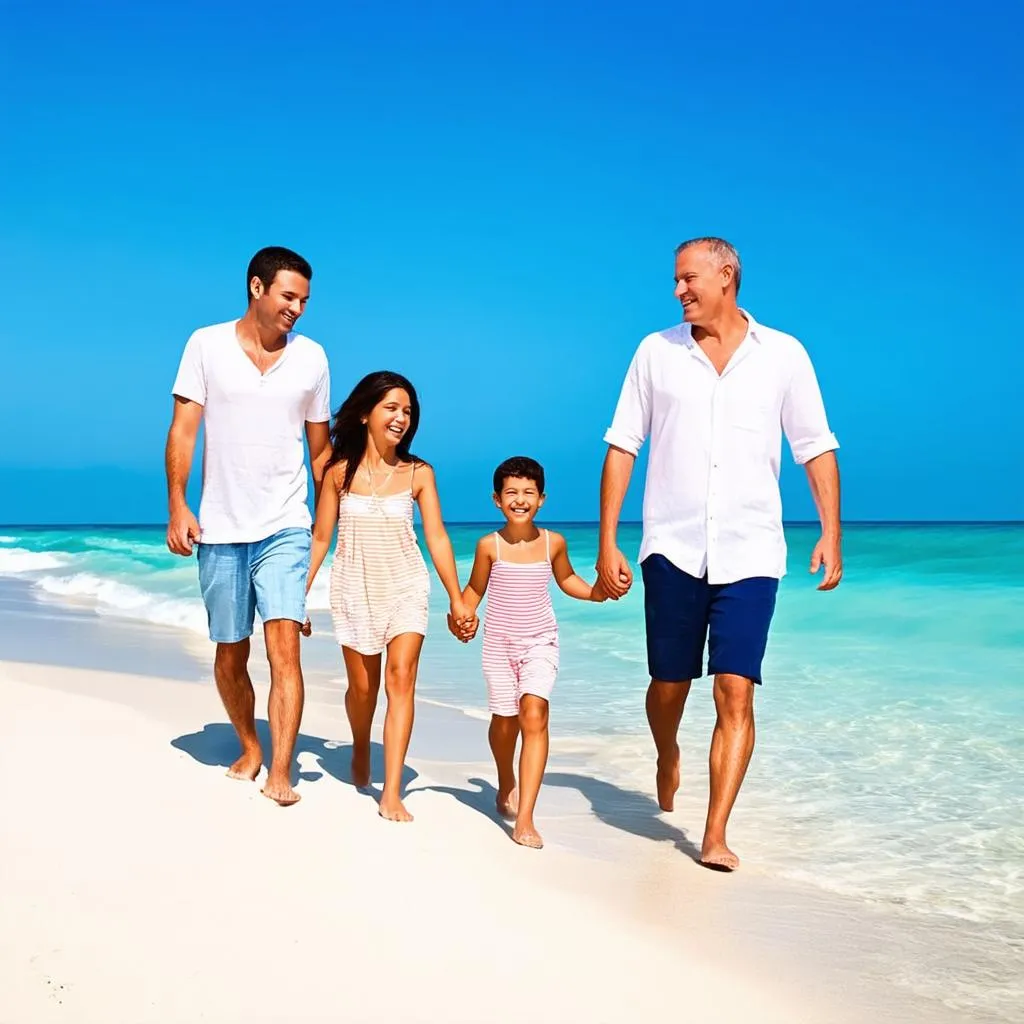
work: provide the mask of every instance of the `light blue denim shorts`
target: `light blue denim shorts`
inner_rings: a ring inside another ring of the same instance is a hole
[[[261,541],[243,543],[198,544],[197,556],[200,586],[207,613],[210,639],[218,643],[236,643],[252,635],[256,612],[262,620],[287,619],[301,623],[305,621],[305,588],[311,553],[311,531],[303,528],[286,528]]]

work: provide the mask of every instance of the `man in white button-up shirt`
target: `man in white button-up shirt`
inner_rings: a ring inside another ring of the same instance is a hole
[[[658,752],[657,785],[660,807],[672,811],[680,773],[676,735],[692,679],[703,675],[705,644],[709,642],[708,674],[713,675],[717,720],[710,750],[710,798],[700,861],[713,869],[732,870],[740,863],[725,842],[727,823],[754,746],[753,690],[761,681],[761,669],[779,581],[787,568],[778,477],[783,433],[797,462],[805,466],[823,527],[812,555],[811,572],[826,568],[819,590],[833,589],[842,577],[837,450],[809,355],[795,338],[759,324],[737,304],[742,265],[733,246],[719,238],[685,241],[676,251],[676,294],[683,308],[683,324],[646,336],[633,356],[606,440],[609,446],[602,475],[599,575],[610,596],[622,597],[633,578],[616,540],[618,520],[636,456],[647,438],[651,443],[643,507],[643,537],[639,556],[644,582],[648,662],[651,679],[646,702],[648,719]]]

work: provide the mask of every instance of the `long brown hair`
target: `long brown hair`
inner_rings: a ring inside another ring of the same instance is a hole
[[[345,470],[341,491],[348,491],[366,450],[368,427],[364,421],[389,391],[400,387],[408,393],[410,401],[409,427],[396,447],[396,455],[403,461],[420,462],[409,450],[419,425],[420,407],[416,390],[407,378],[393,371],[374,371],[360,380],[335,414],[330,432],[333,452],[327,466],[345,461]]]

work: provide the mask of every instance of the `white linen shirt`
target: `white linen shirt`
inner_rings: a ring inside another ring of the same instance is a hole
[[[203,480],[199,514],[200,543],[249,543],[262,540],[287,527],[311,528],[305,458],[304,429],[306,422],[324,422],[330,419],[328,360],[322,346],[301,334],[289,333],[285,350],[264,375],[246,355],[236,335],[237,320],[196,330],[187,341],[171,393],[202,405],[204,429]]]
[[[718,585],[756,576],[782,578],[787,570],[779,484],[781,437],[783,431],[798,465],[840,446],[829,427],[815,372],[805,348],[794,337],[759,324],[744,310],[749,331],[720,376],[685,323],[648,335],[640,344],[629,367],[605,442],[636,456],[648,436],[651,441],[643,505],[643,533],[639,561],[657,552],[688,574]]]

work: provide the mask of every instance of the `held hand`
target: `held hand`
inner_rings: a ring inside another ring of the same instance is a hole
[[[309,637],[312,631],[310,618],[307,616],[304,622],[300,628],[300,632],[302,636]]]
[[[604,602],[610,598],[599,576],[592,587],[591,600],[598,603]]]
[[[811,575],[817,574],[823,566],[825,570],[824,578],[817,588],[820,592],[834,589],[840,583],[843,572],[841,549],[841,543],[838,537],[832,538],[822,536],[817,543],[812,553],[810,568]]]
[[[596,568],[603,590],[610,599],[617,600],[626,594],[630,588],[633,577],[627,560],[620,550],[613,548],[612,550],[600,550]]]
[[[177,510],[171,516],[167,531],[166,539],[167,547],[172,553],[186,557],[191,556],[193,552],[193,544],[199,541],[200,533],[199,522],[186,505]]]
[[[456,621],[451,612],[447,616],[447,622],[449,630],[455,638],[464,643],[467,643],[475,637],[479,624],[478,618],[474,615]]]
[[[456,638],[465,643],[475,636],[479,623],[477,616],[471,612],[465,603],[460,597],[451,602],[450,611],[448,617],[448,624],[450,630]]]

